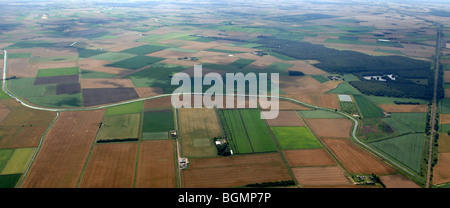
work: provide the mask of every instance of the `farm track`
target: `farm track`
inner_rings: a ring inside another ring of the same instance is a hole
[[[352,133],[352,137],[357,144],[362,147],[387,161],[394,166],[399,169],[419,180],[422,181],[424,180],[419,176],[403,167],[403,166],[392,160],[386,156],[375,149],[366,144],[357,138],[356,133],[358,129],[359,122],[351,116],[339,111],[335,112],[335,110],[323,107],[315,106],[289,97],[277,96],[279,99],[283,99],[289,101],[311,108],[325,110],[337,113],[342,115],[348,118],[354,122]],[[26,107],[39,110],[58,112],[71,111],[76,111],[97,110],[129,103],[147,100],[175,95],[181,95],[179,94],[163,94],[151,97],[142,98],[131,100],[121,102],[117,103],[94,107],[78,108],[48,108],[36,106],[31,105],[24,102],[18,98],[8,91],[6,86],[6,82],[3,81],[2,90],[10,96]],[[7,52],[8,51],[4,50],[4,61],[3,80],[7,79],[6,78]],[[235,95],[223,94],[226,96],[257,96],[255,95]],[[191,95],[201,95],[204,93],[191,93]],[[270,96],[266,96],[269,98],[274,98],[276,97]]]

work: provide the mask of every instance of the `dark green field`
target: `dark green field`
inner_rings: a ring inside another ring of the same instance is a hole
[[[160,132],[174,130],[174,123],[173,112],[171,111],[150,111],[144,113],[143,126],[142,131],[145,132]]]
[[[105,65],[107,66],[120,68],[129,69],[133,70],[138,69],[142,67],[150,65],[158,62],[164,60],[164,58],[153,57],[147,56],[137,56],[130,58],[120,61]]]
[[[363,118],[372,118],[383,117],[384,115],[382,109],[373,103],[365,97],[362,95],[353,95],[355,101],[361,113]]]

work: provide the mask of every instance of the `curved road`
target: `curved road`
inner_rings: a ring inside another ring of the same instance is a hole
[[[141,101],[163,97],[171,96],[174,94],[164,94],[156,96],[125,101],[113,104],[110,104],[96,107],[84,108],[67,108],[63,109],[55,108],[50,108],[34,106],[26,103],[21,100],[8,91],[6,87],[7,53],[8,51],[4,50],[4,55],[3,82],[2,89],[3,91],[26,107],[39,110],[57,112],[69,111],[90,110],[101,109],[119,105]],[[342,115],[352,120],[354,123],[352,134],[353,139],[361,146],[387,161],[397,168],[402,170],[412,176],[421,181],[424,180],[418,176],[414,173],[408,170],[394,161],[390,159],[375,149],[364,143],[357,138],[356,134],[359,124],[359,122],[354,118],[352,116],[342,112],[327,108],[323,107],[315,106],[301,101],[286,97],[278,96],[279,99],[282,99],[297,103],[308,107],[325,110],[337,113]],[[203,95],[203,93],[190,93],[193,95]],[[256,96],[258,95],[235,95],[238,96]],[[273,96],[266,96],[272,98],[278,98]],[[229,96],[235,96],[234,94]]]

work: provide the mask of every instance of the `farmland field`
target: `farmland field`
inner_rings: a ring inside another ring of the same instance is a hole
[[[350,131],[353,125],[352,121],[347,119],[326,119],[318,118],[320,119],[313,118],[315,119],[306,119],[306,121],[313,132],[319,137],[324,137],[345,138],[350,137]]]
[[[303,118],[307,119],[316,118],[325,118],[334,119],[345,118],[345,117],[341,115],[330,111],[322,110],[309,110],[307,111],[299,111],[299,112]]]
[[[338,166],[326,166],[324,167],[311,167],[293,168],[294,174],[300,185],[305,185],[309,186],[314,185],[349,185],[351,184],[344,174],[344,171]]]
[[[354,98],[357,105],[360,110],[361,114],[363,118],[371,118],[380,117],[384,116],[383,112],[380,108],[365,97],[362,95],[353,95]]]
[[[390,175],[380,176],[381,181],[382,179],[383,184],[385,184],[386,188],[419,188],[421,187],[404,176],[400,174],[393,174],[395,175]]]
[[[392,117],[397,119],[407,125],[416,132],[423,132],[425,131],[426,121],[426,113],[392,113],[391,115]]]
[[[137,139],[139,135],[140,120],[140,114],[125,114],[123,115],[107,116],[103,118],[102,123],[97,135],[97,141],[101,141],[117,139]]]
[[[136,176],[136,188],[176,188],[175,175],[175,165],[174,158],[175,160],[174,149],[174,142],[171,140],[167,140],[165,141],[153,141],[143,142],[140,144]]]
[[[36,77],[43,77],[54,76],[73,75],[78,75],[79,71],[80,70],[76,67],[70,67],[68,68],[62,68],[44,69],[39,69],[37,74]]]
[[[276,147],[270,134],[267,126],[263,120],[260,117],[259,109],[242,109],[238,110],[224,110],[220,111],[222,120],[226,133],[226,135],[231,145],[232,150],[237,153],[247,153],[266,152],[275,151]]]
[[[271,129],[279,143],[281,148],[285,150],[290,149],[311,149],[322,148],[322,146],[308,127],[271,127]]]
[[[315,149],[293,150],[284,150],[283,152],[288,162],[291,167],[313,166],[321,166],[336,165],[337,163],[332,157],[325,149],[321,148],[322,149]]]
[[[364,150],[357,146],[347,139],[339,139],[331,138],[329,139],[322,139],[326,146],[330,149],[333,154],[349,173],[365,173],[369,174],[373,173],[378,174],[386,174],[396,172],[393,168],[379,159],[368,153]]]
[[[42,146],[37,157],[33,163],[28,174],[21,187],[44,187],[42,188],[59,187],[74,188],[81,173],[85,161],[87,157],[93,142],[94,142],[96,133],[103,116],[105,110],[95,110],[93,111],[63,112],[55,123],[53,127],[45,137],[45,141]],[[53,164],[47,164],[50,159]],[[52,172],[49,174],[49,169]]]
[[[305,124],[296,111],[279,111],[278,117],[274,119],[267,119],[266,122],[267,122],[269,126],[305,126]]]
[[[115,106],[108,108],[105,115],[109,116],[116,115],[128,114],[139,113],[141,112],[143,104],[143,102],[132,102],[132,103]]]
[[[214,158],[191,159],[189,169],[182,171],[183,183],[183,188],[208,188],[231,187],[237,187],[249,184],[287,180],[292,180],[278,153],[269,153],[267,154],[246,155]],[[217,180],[217,176],[223,173],[228,173],[228,176]]]
[[[149,111],[144,113],[143,128],[143,132],[158,132],[174,130],[174,121],[173,114],[172,110],[168,111]]]
[[[422,157],[423,150],[425,142],[424,141],[425,138],[423,134],[410,134],[402,136],[370,143],[370,144],[389,155],[416,172],[420,172],[420,168]]]
[[[26,169],[31,161],[31,159],[36,150],[35,148],[18,148],[20,149],[15,149],[13,153],[9,159],[8,162],[0,173],[0,175],[8,175],[13,174],[24,173]]]
[[[79,185],[80,188],[133,188],[133,183],[137,153],[137,143],[122,143],[118,144],[99,144],[95,146],[86,168],[83,174],[82,179]]]
[[[182,137],[181,142],[183,153],[183,155],[188,156],[195,157],[204,156],[215,156],[217,152],[216,148],[213,142],[213,138],[222,136],[222,128],[219,122],[215,109],[199,108],[182,108],[178,110],[178,122],[180,126],[179,129],[181,137]]]

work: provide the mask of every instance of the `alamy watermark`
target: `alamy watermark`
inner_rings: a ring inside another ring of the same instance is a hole
[[[172,93],[171,100],[173,107],[177,108],[203,108],[201,107],[211,108],[215,107],[220,108],[229,108],[235,108],[235,99],[237,99],[237,108],[246,108],[246,98],[248,98],[248,108],[258,108],[258,101],[259,105],[262,109],[271,109],[261,111],[261,119],[273,119],[278,116],[279,104],[279,73],[270,73],[270,77],[265,73],[258,73],[258,75],[252,72],[244,74],[240,72],[236,73],[225,73],[225,81],[219,73],[211,72],[203,75],[202,65],[194,65],[194,76],[192,77],[186,73],[180,72],[172,76],[171,85],[181,85]],[[268,94],[268,79],[270,79],[270,97]],[[205,92],[203,86],[210,86]],[[192,92],[192,87],[194,88]]]

